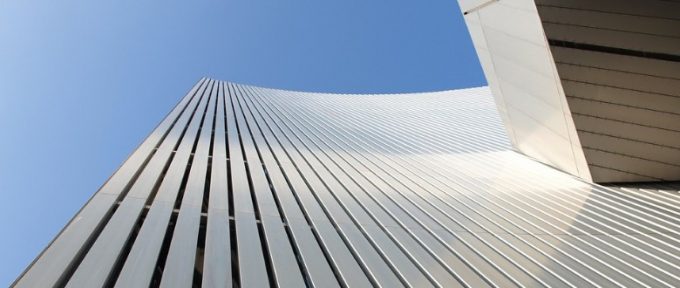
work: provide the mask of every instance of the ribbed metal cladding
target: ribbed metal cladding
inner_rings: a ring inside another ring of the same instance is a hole
[[[594,182],[679,181],[680,175],[680,30],[680,1],[638,0],[619,1],[613,0],[589,1],[585,0],[537,0],[536,4],[567,99]]]
[[[511,150],[488,87],[430,93],[386,95],[348,95],[294,92],[254,87],[203,78],[112,176],[14,284],[18,287],[268,287],[427,287],[550,286],[554,287],[673,286],[680,282],[680,197],[677,192],[646,189],[614,189],[586,183]]]

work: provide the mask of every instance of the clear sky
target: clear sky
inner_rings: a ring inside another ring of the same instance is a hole
[[[357,93],[379,93],[433,91],[486,85],[456,0],[399,1],[395,0],[278,1],[233,0],[229,1],[0,1],[0,196],[0,286],[8,285],[35,257],[195,82],[203,76],[266,87],[310,91]]]

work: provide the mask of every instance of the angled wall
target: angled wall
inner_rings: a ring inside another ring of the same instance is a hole
[[[598,182],[635,182],[680,180],[680,68],[680,3],[672,1],[652,1],[634,0],[625,2],[610,0],[601,1],[529,0],[472,1],[460,0],[461,6],[481,62],[516,149],[543,162],[578,176]]]
[[[514,147],[523,153],[542,162],[587,180],[591,178],[568,105],[557,72],[535,5],[532,0],[496,1],[459,0],[460,5],[481,64],[503,120]]]

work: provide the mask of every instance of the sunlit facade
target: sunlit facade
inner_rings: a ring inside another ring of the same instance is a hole
[[[429,93],[382,95],[353,95],[295,92],[249,86],[202,78],[16,281],[15,287],[345,287],[509,287],[672,286],[680,282],[678,232],[680,195],[654,187],[636,189],[603,187],[551,167],[514,150],[488,87]]]

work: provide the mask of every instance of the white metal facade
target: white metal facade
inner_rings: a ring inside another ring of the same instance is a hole
[[[466,13],[464,17],[490,88],[492,89],[499,111],[503,119],[514,147],[527,155],[545,163],[587,180],[592,180],[573,121],[545,35],[533,0],[497,1],[460,0],[461,9]]]
[[[580,0],[460,0],[461,7],[481,63],[514,147],[529,156],[587,180],[609,182],[678,181],[680,177],[680,30],[680,5],[677,1],[637,0],[620,1],[612,0],[592,1]]]
[[[268,287],[514,287],[556,287],[673,286],[680,282],[680,197],[676,191],[649,189],[613,189],[591,184],[513,151],[487,87],[430,93],[386,95],[347,95],[283,91],[204,79],[197,84],[18,279],[15,287]]]

